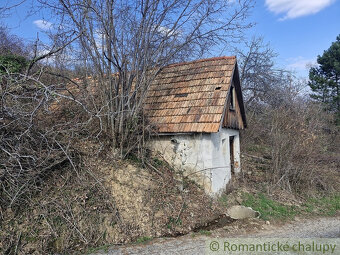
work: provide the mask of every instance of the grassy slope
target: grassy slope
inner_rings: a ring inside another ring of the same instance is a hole
[[[249,193],[244,193],[244,199],[242,204],[253,208],[261,213],[261,218],[265,220],[276,219],[290,219],[295,217],[293,216],[301,215],[306,216],[311,215],[334,216],[340,209],[340,194],[335,194],[317,198],[308,198],[300,205],[288,205],[271,199],[263,193],[259,193],[254,195]]]
[[[338,184],[340,180],[340,172],[336,165],[332,163],[324,162],[324,169],[320,169],[319,175],[323,175],[329,187],[329,190],[311,188],[307,186],[305,189],[298,193],[296,193],[282,189],[278,186],[274,186],[269,183],[269,176],[271,169],[271,162],[269,158],[269,147],[262,144],[250,144],[243,148],[245,152],[242,161],[242,173],[239,177],[237,182],[234,186],[233,191],[229,194],[225,194],[219,199],[221,204],[227,207],[236,204],[240,204],[251,207],[260,212],[262,220],[282,220],[291,219],[297,216],[303,216],[305,217],[318,215],[323,216],[335,216],[340,210],[340,188]],[[334,151],[331,156],[338,157]]]

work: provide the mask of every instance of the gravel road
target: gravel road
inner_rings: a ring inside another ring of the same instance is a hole
[[[244,234],[231,234],[225,231],[221,230],[212,231],[212,235],[208,237],[204,236],[199,236],[193,237],[190,235],[174,238],[162,238],[156,239],[147,244],[133,245],[116,247],[112,247],[105,251],[99,251],[93,254],[118,254],[136,254],[146,255],[153,254],[159,254],[163,255],[167,254],[182,255],[187,255],[205,254],[205,241],[209,239],[216,238],[239,237],[262,237],[313,238],[340,238],[340,217],[335,217],[333,218],[323,218],[299,219],[289,223],[280,226],[276,225],[268,225],[264,222],[260,230]]]

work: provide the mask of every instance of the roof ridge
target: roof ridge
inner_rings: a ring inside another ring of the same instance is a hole
[[[236,59],[236,56],[219,56],[221,57],[216,57],[201,59],[192,61],[182,62],[170,64],[164,67],[168,68],[166,67],[172,67],[181,65],[185,65],[194,63],[205,62],[218,60],[227,59]]]

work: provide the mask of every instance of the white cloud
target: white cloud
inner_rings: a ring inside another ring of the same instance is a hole
[[[265,3],[266,7],[272,12],[279,14],[283,14],[285,15],[279,20],[293,19],[298,17],[317,13],[318,12],[335,2],[335,0],[266,0]]]
[[[287,59],[288,63],[287,68],[297,71],[307,71],[311,68],[310,67],[317,65],[316,58],[314,59],[307,59],[301,56],[299,56],[299,57]]]
[[[170,36],[168,37],[175,36],[179,36],[181,34],[180,31],[176,30],[172,30],[169,28],[165,26],[160,26],[157,28],[157,32],[161,33],[163,37],[164,36]]]
[[[54,25],[50,22],[43,20],[36,20],[32,22],[40,29],[43,30],[48,30],[52,28],[53,26]]]

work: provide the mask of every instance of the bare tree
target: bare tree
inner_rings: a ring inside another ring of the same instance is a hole
[[[246,41],[243,48],[239,47],[235,49],[238,56],[241,83],[243,87],[243,91],[245,98],[246,107],[260,102],[273,104],[277,98],[282,98],[274,95],[279,91],[277,90],[288,82],[292,83],[292,74],[282,68],[277,67],[275,63],[275,58],[279,55],[269,46],[271,45],[265,43],[263,37],[253,37],[250,42]]]
[[[25,56],[27,55],[27,51],[25,46],[21,39],[14,35],[11,35],[6,27],[2,26],[0,26],[0,39],[1,37],[0,46],[0,55],[11,54],[19,55],[21,56]]]
[[[39,0],[42,6],[52,10],[54,17],[59,18],[59,24],[54,25],[55,29],[53,37],[55,41],[63,42],[65,37],[79,36],[78,40],[68,47],[68,67],[70,62],[76,67],[82,66],[81,73],[86,77],[91,76],[90,80],[82,79],[81,84],[92,94],[94,89],[99,92],[92,101],[101,102],[97,107],[101,131],[111,135],[113,148],[119,148],[118,154],[123,157],[132,150],[138,147],[143,147],[145,122],[142,110],[143,101],[149,85],[164,65],[177,61],[188,60],[202,56],[207,53],[212,46],[219,44],[226,44],[242,34],[242,31],[251,25],[246,20],[249,9],[253,6],[251,0],[232,1],[212,0],[187,1],[177,0],[164,1],[156,0],[122,1],[104,0],[59,0],[51,1]]]
[[[10,15],[11,11],[17,7],[23,4],[27,0],[3,0],[0,6],[0,18],[5,17],[9,15]]]
[[[9,69],[5,64],[0,74],[1,89],[0,144],[0,154],[1,206],[11,206],[23,203],[21,198],[29,196],[38,189],[48,172],[67,162],[77,171],[74,161],[75,150],[71,143],[81,137],[103,137],[111,139],[112,148],[118,148],[118,154],[123,157],[136,148],[144,148],[144,142],[146,122],[143,116],[143,101],[149,85],[164,65],[174,61],[185,60],[199,56],[208,51],[209,47],[217,43],[227,43],[229,38],[238,36],[249,24],[244,23],[250,4],[248,0],[237,3],[221,1],[141,1],[133,2],[71,0],[41,1],[42,6],[52,11],[60,22],[54,24],[50,36],[54,45],[44,49],[38,40],[31,48],[23,69]],[[2,48],[9,48],[13,52],[20,52],[21,47],[19,42],[17,49],[11,44],[14,40],[8,39]],[[81,72],[76,73],[76,66],[82,66]],[[6,38],[13,38],[3,30]]]

